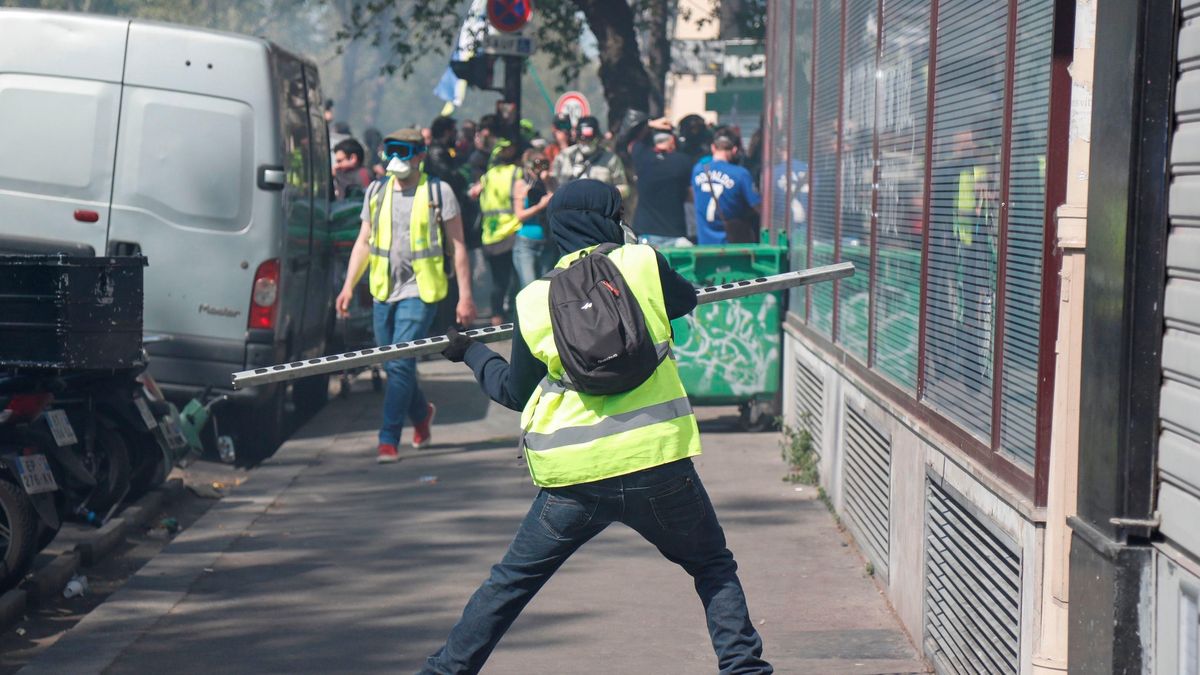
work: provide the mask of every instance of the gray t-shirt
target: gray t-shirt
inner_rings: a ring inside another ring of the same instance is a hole
[[[410,247],[410,224],[411,212],[417,188],[403,189],[397,180],[392,200],[392,234],[389,255],[389,266],[392,278],[392,287],[387,302],[395,302],[405,299],[419,297],[418,287],[412,269],[411,261],[406,258]],[[450,187],[444,181],[438,181],[441,198],[443,221],[448,221],[460,214],[459,205]],[[371,221],[370,202],[383,186],[384,182],[375,182],[367,190],[360,216],[362,220]],[[448,252],[449,248],[446,244],[443,232],[443,248]],[[379,195],[381,201],[385,195]]]

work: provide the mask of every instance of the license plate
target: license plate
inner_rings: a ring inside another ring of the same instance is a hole
[[[134,402],[144,424],[148,430],[154,429],[157,425],[157,421],[154,417],[145,399],[139,397],[135,397]]]
[[[187,441],[178,425],[173,418],[168,416],[163,418],[163,431],[168,444],[173,449],[177,449],[187,445]]]
[[[74,430],[65,411],[56,409],[47,410],[45,415],[52,434],[57,445],[61,447],[78,443]]]
[[[39,454],[18,456],[18,467],[24,490],[30,495],[58,490],[58,486],[45,455]]]

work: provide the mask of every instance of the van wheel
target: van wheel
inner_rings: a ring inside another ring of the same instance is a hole
[[[0,590],[6,590],[16,585],[23,577],[26,570],[34,555],[37,538],[37,518],[28,497],[21,487],[6,479],[0,479],[0,561]]]
[[[296,403],[297,410],[300,414],[300,419],[307,419],[314,415],[329,401],[329,386],[330,378],[329,373],[298,379],[293,386],[293,397]]]
[[[280,385],[274,395],[260,406],[238,410],[237,415],[236,465],[248,467],[256,466],[266,459],[273,455],[284,439],[287,429],[286,398],[286,386]]]

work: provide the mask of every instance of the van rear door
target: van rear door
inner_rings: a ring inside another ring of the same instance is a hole
[[[84,243],[102,255],[105,250],[112,185],[128,21],[75,14],[0,9],[0,225],[0,234],[32,239]]]
[[[172,373],[165,380],[227,384],[229,365],[243,363],[252,285],[258,265],[279,255],[271,215],[278,210],[279,193],[256,188],[256,166],[280,164],[278,148],[273,145],[270,71],[265,42],[230,35],[134,21],[131,25],[113,207],[112,246],[143,252],[149,262],[145,275],[145,331],[171,336],[169,353],[188,372]],[[161,359],[164,369],[174,361]]]

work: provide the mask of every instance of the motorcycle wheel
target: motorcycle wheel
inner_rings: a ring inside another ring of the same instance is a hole
[[[22,488],[6,479],[0,479],[0,546],[2,553],[0,560],[0,590],[8,590],[20,581],[33,557],[37,540],[37,517],[27,496]]]
[[[89,467],[98,482],[87,501],[88,508],[99,516],[103,516],[109,509],[127,496],[131,475],[129,449],[121,434],[104,423],[99,423],[96,432],[96,450]],[[89,463],[85,457],[85,465]]]
[[[127,448],[131,451],[130,464],[130,486],[127,499],[132,500],[136,499],[162,484],[170,470],[156,436],[148,433],[128,432],[122,435]]]

